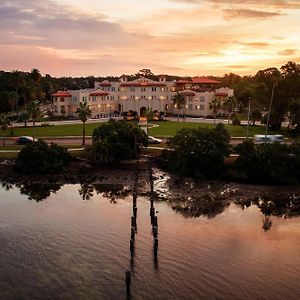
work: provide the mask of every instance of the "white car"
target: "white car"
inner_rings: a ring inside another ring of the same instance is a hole
[[[157,144],[162,143],[162,140],[157,138],[155,138],[152,136],[148,136],[148,143],[151,144]]]
[[[266,135],[268,136],[262,135],[255,135],[255,143],[258,144],[262,144],[266,142],[267,143],[284,143],[283,135]]]

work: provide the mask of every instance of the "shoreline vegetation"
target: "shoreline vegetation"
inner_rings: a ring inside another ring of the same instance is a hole
[[[86,146],[85,157],[75,157],[70,155],[65,148],[53,144],[49,146],[43,141],[29,144],[22,149],[16,160],[0,159],[0,181],[5,190],[16,186],[31,199],[37,201],[43,200],[66,184],[79,184],[81,197],[87,201],[94,191],[104,194],[111,199],[124,196],[131,192],[136,170],[138,174],[138,188],[140,196],[149,196],[150,184],[149,170],[153,170],[155,197],[157,201],[167,201],[173,209],[187,216],[196,217],[201,215],[212,216],[223,211],[227,205],[233,202],[242,207],[254,204],[260,206],[265,212],[287,216],[300,215],[300,192],[298,164],[300,164],[300,145],[256,145],[251,141],[246,141],[234,149],[240,155],[238,160],[229,167],[224,163],[224,159],[231,153],[232,148],[229,144],[230,136],[224,125],[219,124],[213,128],[182,129],[167,143],[173,151],[162,151],[161,155],[141,154],[142,148],[148,144],[144,132],[139,128],[125,122],[112,121],[94,130],[92,146]]]

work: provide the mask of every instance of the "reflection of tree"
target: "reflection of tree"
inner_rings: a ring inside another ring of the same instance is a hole
[[[1,185],[6,191],[8,191],[13,188],[13,184],[7,181],[3,181],[2,180]]]
[[[116,199],[119,198],[123,198],[127,196],[129,194],[130,190],[130,189],[120,184],[94,184],[93,186],[98,194],[102,194],[104,196],[102,197],[110,198],[110,202],[113,203],[117,203]]]
[[[270,216],[266,215],[265,214],[263,221],[263,227],[262,227],[264,230],[265,231],[271,230],[270,229],[272,225],[272,222]]]
[[[20,193],[23,194],[27,195],[29,200],[33,200],[37,202],[42,201],[47,198],[52,194],[50,193],[55,193],[60,189],[61,185],[59,184],[52,184],[48,183],[50,184],[25,184],[18,186],[20,189]]]
[[[223,212],[228,202],[223,200],[225,199],[218,197],[214,197],[210,194],[206,194],[201,197],[185,200],[187,199],[179,200],[171,200],[170,203],[173,209],[181,213],[186,217],[195,217],[206,216],[210,218],[214,217],[219,214]]]
[[[79,193],[83,200],[90,200],[91,197],[93,197],[94,188],[93,187],[91,184],[84,183],[80,185]]]
[[[288,217],[288,218],[300,215],[300,195],[294,194],[288,194],[290,195],[282,194],[269,195],[265,194],[254,199],[254,204],[258,206],[258,207],[264,215],[272,216],[284,217]]]

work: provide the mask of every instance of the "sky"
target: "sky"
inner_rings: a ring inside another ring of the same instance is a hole
[[[0,0],[0,69],[8,71],[15,69],[26,71],[37,68],[44,74],[55,76],[99,76],[133,74],[143,68],[149,68],[156,74],[168,74],[186,76],[214,75],[219,76],[231,72],[243,75],[255,74],[259,70],[271,67],[279,67],[289,61],[300,62],[300,0],[109,0]]]

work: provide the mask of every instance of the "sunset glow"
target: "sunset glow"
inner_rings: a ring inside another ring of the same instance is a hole
[[[162,73],[193,76],[200,75],[220,75],[231,72],[242,74],[253,74],[262,69],[273,66],[278,67],[290,60],[300,62],[300,2],[295,0],[229,0],[142,0],[138,1],[126,0],[103,1],[93,0],[40,0],[3,0],[0,4],[1,27],[0,52],[0,68],[8,71],[14,69],[29,71],[33,68],[39,68],[43,74],[48,73],[55,76],[119,75],[123,73],[132,74],[143,68],[149,68],[155,73]]]

